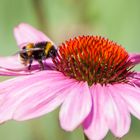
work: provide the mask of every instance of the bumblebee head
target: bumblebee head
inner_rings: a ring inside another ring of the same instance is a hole
[[[54,44],[53,46],[50,42],[47,42],[45,49],[45,53],[47,57],[56,57],[57,53],[57,51],[55,47],[54,48]]]
[[[23,50],[19,52],[20,57],[24,60],[26,60],[28,56],[27,52],[26,51],[26,46],[25,46],[21,49]]]
[[[33,51],[31,49],[34,47],[32,43],[29,44],[28,43],[25,47],[24,45],[22,49],[19,53],[20,57],[22,61],[27,61],[32,54]]]
[[[53,45],[48,54],[48,56],[53,58],[56,57],[57,53],[57,51],[55,47]]]

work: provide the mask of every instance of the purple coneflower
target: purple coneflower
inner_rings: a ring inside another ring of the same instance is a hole
[[[130,113],[140,119],[140,73],[131,69],[140,62],[140,54],[128,54],[126,50],[121,46],[109,40],[99,36],[80,36],[65,42],[66,43],[60,45],[58,49],[58,55],[53,60],[53,62],[47,64],[47,59],[46,64],[49,68],[49,70],[39,71],[31,75],[21,76],[0,83],[0,121],[1,123],[11,119],[19,121],[27,120],[41,116],[52,111],[61,105],[59,119],[60,117],[60,123],[62,128],[67,131],[72,131],[79,126],[83,127],[84,132],[88,139],[93,140],[102,140],[106,135],[109,130],[117,137],[121,138],[129,131],[131,120]],[[18,43],[21,44],[27,42],[26,38],[31,34],[34,35],[29,37],[31,41],[32,37],[36,39],[31,42],[39,41],[42,41],[43,37],[45,40],[44,34],[25,24],[21,24],[15,32]],[[4,69],[7,61],[3,58],[5,61],[5,65],[0,66]],[[25,29],[19,35],[20,29]],[[19,41],[19,36],[25,36]],[[13,68],[9,67],[7,73]]]

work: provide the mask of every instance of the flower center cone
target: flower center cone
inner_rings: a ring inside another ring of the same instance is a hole
[[[57,70],[61,72],[66,76],[73,78],[79,81],[86,81],[90,85],[99,83],[102,84],[106,84],[110,83],[110,84],[123,82],[127,82],[127,77],[130,73],[130,69],[132,68],[131,64],[128,60],[129,56],[126,50],[120,45],[114,42],[104,38],[100,36],[79,36],[79,37],[72,39],[69,40],[59,46],[57,58],[56,56],[53,60]]]

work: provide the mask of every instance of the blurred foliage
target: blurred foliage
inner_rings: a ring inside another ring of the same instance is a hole
[[[12,33],[13,28],[17,25],[22,22],[26,22],[32,25],[46,33],[57,45],[72,37],[79,35],[101,35],[109,38],[117,42],[122,45],[130,52],[138,52],[140,44],[140,27],[139,29],[140,21],[140,1],[138,0],[100,0],[9,0],[0,0],[0,20],[1,18],[0,27],[0,55],[4,56],[14,54],[18,49]],[[23,122],[19,122],[11,121],[1,125],[0,130],[0,139],[5,140],[83,140],[82,129],[78,129],[73,132],[65,132],[60,128],[58,118],[58,110],[55,111],[44,116],[30,121]],[[131,129],[128,135],[127,135],[122,139],[127,140],[140,140],[140,135],[139,131],[140,129],[140,123],[137,119],[133,118],[132,123]],[[116,139],[109,133],[105,140],[111,140]]]

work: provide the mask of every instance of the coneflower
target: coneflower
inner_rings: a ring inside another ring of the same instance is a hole
[[[130,54],[120,45],[100,36],[79,36],[62,43],[58,48],[58,55],[53,59],[53,63],[47,64],[47,66],[51,65],[50,68],[43,71],[38,71],[31,75],[21,76],[5,81],[0,83],[0,123],[13,119],[19,121],[35,118],[46,114],[52,111],[61,105],[59,119],[62,128],[67,131],[73,131],[76,127],[82,126],[86,137],[91,140],[102,140],[106,135],[109,130],[117,137],[122,138],[129,130],[131,121],[130,114],[131,114],[140,119],[140,73],[133,70],[132,68],[136,65],[140,63],[140,54]],[[34,31],[32,26],[29,31],[29,27],[28,29],[29,34],[34,34],[36,37],[36,41],[41,35]],[[20,33],[26,36],[19,43],[23,43],[27,41],[25,38],[29,35],[25,32]],[[21,23],[20,27],[25,29],[28,27]]]

